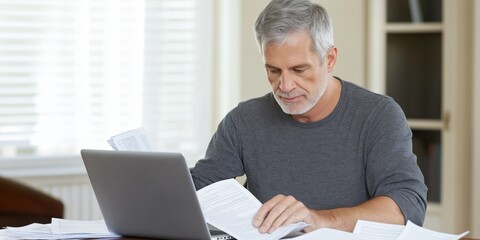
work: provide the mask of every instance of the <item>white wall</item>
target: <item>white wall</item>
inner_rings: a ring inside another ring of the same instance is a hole
[[[480,95],[479,97],[480,89],[480,69],[477,67],[480,66],[480,1],[474,1],[474,12],[473,37],[474,35],[473,46],[474,54],[472,66],[473,66],[473,83],[472,94],[473,98],[472,109],[472,114],[473,118],[472,123],[473,134],[472,145],[472,191],[473,197],[471,206],[472,208],[472,223],[471,228],[472,236],[476,237],[480,237],[480,176],[480,148],[477,146],[480,146]]]
[[[367,30],[366,13],[367,5],[365,0],[316,0],[316,2],[325,7],[331,16],[334,28],[334,32],[335,44],[338,48],[339,52],[336,68],[334,74],[339,77],[348,81],[353,82],[362,86],[365,86],[367,82],[366,75],[366,62]]]
[[[261,96],[271,91],[264,70],[262,57],[259,52],[255,40],[253,26],[256,19],[259,14],[268,3],[270,0],[260,0],[250,1],[241,1],[241,32],[240,75],[240,100],[246,100],[255,97]]]

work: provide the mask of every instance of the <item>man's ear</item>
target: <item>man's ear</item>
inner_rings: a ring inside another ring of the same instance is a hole
[[[336,46],[332,46],[327,52],[326,61],[327,66],[327,70],[329,73],[333,72],[334,69],[336,64],[337,56],[337,52],[338,50]]]

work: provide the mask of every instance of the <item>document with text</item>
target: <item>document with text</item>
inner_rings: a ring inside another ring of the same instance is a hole
[[[291,233],[300,231],[308,225],[302,222],[282,227],[269,234],[262,234],[251,224],[254,216],[261,206],[261,202],[257,199],[246,189],[234,179],[230,179],[214,183],[196,192],[206,221],[213,226],[229,234],[238,239],[262,240],[279,239],[286,236]]]
[[[400,240],[423,239],[448,240],[457,240],[467,235],[469,231],[459,234],[449,234],[435,231],[424,228],[417,225],[410,221],[408,221],[406,225],[401,225],[389,224],[367,221],[359,220],[356,224],[355,228],[353,232],[358,240]]]
[[[107,141],[113,149],[121,151],[152,151],[145,129],[142,127],[134,129],[116,135],[107,140]]]
[[[358,220],[356,224],[353,232],[356,236],[358,240],[396,240],[405,227],[405,225],[401,225],[381,223],[361,220]]]
[[[449,240],[458,240],[465,236],[469,233],[469,231],[459,234],[451,234],[443,233],[427,229],[419,226],[409,221],[408,221],[404,229],[396,239],[397,240],[423,239]]]

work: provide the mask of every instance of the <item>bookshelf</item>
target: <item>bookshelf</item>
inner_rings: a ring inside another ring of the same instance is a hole
[[[413,148],[428,187],[428,204],[425,226],[436,230],[458,232],[468,227],[470,203],[469,180],[469,123],[468,100],[469,84],[468,43],[470,36],[468,25],[472,15],[465,14],[472,5],[472,1],[440,0],[368,0],[368,44],[367,87],[373,91],[393,97],[400,105],[404,111],[413,134]]]

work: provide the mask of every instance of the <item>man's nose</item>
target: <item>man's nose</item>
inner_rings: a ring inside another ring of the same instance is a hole
[[[289,74],[288,71],[283,71],[281,76],[280,81],[279,88],[284,92],[289,92],[294,88],[295,84],[294,77]]]

